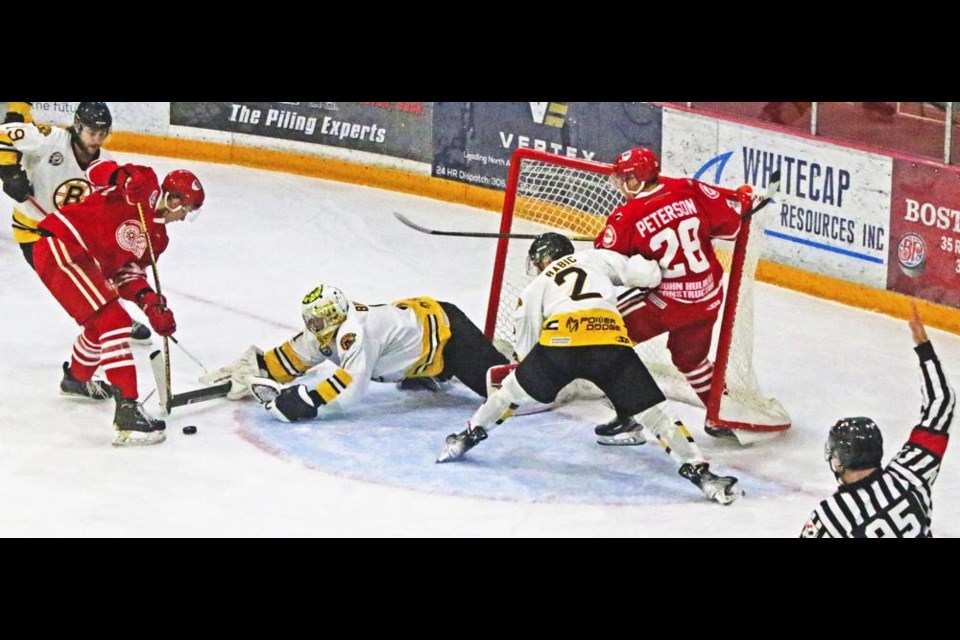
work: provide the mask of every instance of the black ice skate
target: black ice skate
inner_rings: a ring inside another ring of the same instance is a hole
[[[147,345],[152,344],[152,338],[151,340],[152,333],[149,327],[137,321],[133,321],[131,327],[132,331],[130,341],[134,343]]]
[[[102,400],[113,397],[116,390],[116,388],[105,381],[92,379],[85,382],[79,380],[73,376],[70,370],[70,364],[67,362],[63,362],[63,377],[60,383],[61,394],[88,398],[98,400]]]
[[[679,474],[700,488],[707,497],[724,505],[730,504],[743,495],[743,490],[735,486],[739,479],[731,476],[718,476],[709,471],[709,464],[705,462],[692,464],[687,463],[680,466]]]
[[[731,438],[736,439],[736,435],[731,428],[716,427],[711,421],[707,420],[704,426],[704,430],[706,434],[712,437],[724,439]]]
[[[631,446],[644,444],[646,440],[641,427],[631,415],[617,418],[594,428],[598,444],[610,446]]]
[[[478,427],[471,429],[469,428],[458,434],[451,434],[446,437],[446,446],[436,461],[438,463],[457,460],[461,458],[465,452],[471,449],[488,437],[487,433],[482,427]]]
[[[164,421],[149,416],[145,412],[141,404],[134,399],[124,398],[117,396],[114,423],[117,435],[113,442],[113,446],[127,446],[157,444],[163,442],[166,438],[165,430],[166,426]]]

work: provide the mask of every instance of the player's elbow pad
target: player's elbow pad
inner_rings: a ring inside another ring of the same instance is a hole
[[[660,284],[662,277],[662,272],[659,265],[656,261],[649,260],[640,256],[633,256],[628,260],[625,274],[624,283],[626,286],[647,288],[655,288]]]

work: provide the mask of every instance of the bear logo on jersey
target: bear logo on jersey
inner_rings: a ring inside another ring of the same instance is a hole
[[[48,161],[50,165],[54,166],[58,166],[64,162],[64,156],[59,152],[54,152],[49,156]]]
[[[131,252],[138,258],[142,258],[147,248],[147,239],[138,221],[129,220],[122,223],[116,230],[116,238],[118,246],[123,250]]]
[[[91,184],[82,179],[70,179],[59,185],[55,190],[53,198],[55,206],[58,210],[67,205],[77,203],[83,201],[92,191]]]
[[[356,333],[348,333],[341,337],[339,345],[341,352],[345,352],[349,350],[353,345],[356,341]]]

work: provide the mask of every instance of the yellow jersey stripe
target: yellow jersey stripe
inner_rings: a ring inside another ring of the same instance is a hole
[[[306,372],[310,368],[296,353],[289,340],[278,347],[271,350],[264,354],[264,360],[271,378],[282,383],[287,383]]]
[[[343,368],[338,368],[333,375],[317,385],[316,389],[325,404],[330,403],[352,383],[352,377]]]

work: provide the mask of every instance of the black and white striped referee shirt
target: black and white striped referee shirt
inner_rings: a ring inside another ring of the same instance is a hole
[[[855,483],[842,485],[834,495],[820,503],[803,528],[801,537],[823,538],[931,537],[931,516],[932,512],[931,489],[939,471],[948,440],[948,431],[954,415],[955,393],[946,379],[931,342],[927,341],[915,347],[921,366],[923,401],[920,423],[914,428],[907,442],[888,465]]]

